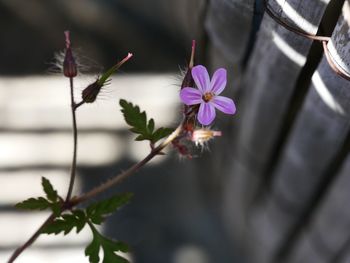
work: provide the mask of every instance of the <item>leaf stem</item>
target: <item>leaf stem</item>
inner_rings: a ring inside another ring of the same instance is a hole
[[[130,167],[129,169],[117,175],[99,186],[80,196],[72,199],[70,202],[72,207],[87,200],[97,195],[114,186],[119,184],[127,178],[133,174],[157,155],[159,155],[163,149],[173,141],[181,132],[183,127],[183,123],[181,123],[174,132],[167,137],[162,143],[151,151],[144,159]]]
[[[74,78],[70,77],[70,87],[71,107],[72,117],[73,137],[73,157],[71,167],[70,177],[70,181],[68,190],[65,202],[69,202],[69,201],[71,197],[75,180],[76,174],[76,170],[77,150],[77,128],[76,115],[76,111],[77,107],[74,100],[74,90],[73,79]]]
[[[9,260],[8,259],[8,263],[11,263],[15,261],[15,260],[23,251],[34,243],[41,233],[42,229],[48,224],[52,222],[53,219],[54,221],[55,215],[52,213],[39,228],[24,244],[16,249]]]
[[[75,168],[72,172],[70,187],[69,197],[63,205],[60,212],[61,213],[68,209],[70,209],[78,204],[82,203],[104,191],[120,183],[127,178],[137,171],[157,155],[161,154],[162,150],[181,134],[185,120],[181,122],[181,123],[174,132],[167,137],[163,142],[152,150],[144,159],[130,167],[129,169],[117,175],[108,181],[84,194],[81,195],[81,196],[70,199],[71,192],[73,187],[75,174],[76,162],[76,158],[77,157],[73,158],[73,163],[72,168]],[[41,233],[41,231],[46,225],[50,223],[55,219],[55,215],[51,214],[35,233],[21,246],[14,252],[8,262],[9,263],[14,262],[17,257],[27,248],[34,243]],[[76,133],[75,114],[75,110],[72,110],[73,116],[73,128],[74,134]],[[74,156],[76,156],[76,139],[75,141]]]

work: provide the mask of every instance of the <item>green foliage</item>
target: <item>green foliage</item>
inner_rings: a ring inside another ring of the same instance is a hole
[[[114,253],[119,251],[124,252],[128,251],[127,245],[121,242],[111,240],[99,233],[93,224],[99,225],[104,221],[105,217],[127,203],[131,199],[132,195],[131,193],[126,193],[115,195],[110,198],[90,204],[86,209],[80,209],[72,210],[62,213],[63,200],[58,194],[48,179],[42,177],[42,187],[47,197],[30,198],[17,204],[16,207],[20,209],[35,210],[44,210],[50,208],[53,212],[55,216],[52,222],[46,225],[41,231],[42,233],[49,234],[57,234],[62,233],[66,235],[76,228],[76,233],[78,233],[88,224],[92,230],[93,236],[92,242],[86,247],[85,252],[86,256],[88,256],[91,263],[100,263],[99,252],[102,248],[103,254],[103,259],[102,263],[129,263],[126,259]],[[153,132],[154,126],[153,120],[148,123]]]
[[[45,193],[46,194],[46,198],[44,197],[30,198],[15,205],[16,208],[30,210],[44,210],[50,208],[57,217],[60,213],[61,206],[60,199],[61,199],[57,193],[57,192],[53,187],[49,180],[44,177],[42,177],[42,186]]]
[[[99,225],[104,221],[105,217],[127,203],[131,199],[132,195],[131,193],[116,194],[110,198],[96,202],[83,209],[78,209],[69,211],[57,216],[53,221],[42,229],[42,233],[58,235],[57,234],[62,233],[66,235],[76,228],[76,233],[78,233],[88,224],[92,230],[93,236],[92,242],[86,247],[85,252],[86,256],[88,256],[91,263],[99,263],[100,260],[99,255],[99,251],[102,249],[104,255],[102,263],[129,263],[126,259],[116,254],[117,251],[127,252],[128,248],[126,244],[118,241],[114,241],[105,237],[97,231],[93,224]],[[49,202],[46,199],[41,197],[44,201]],[[51,205],[48,203],[47,207]]]
[[[36,210],[44,210],[50,207],[50,204],[48,200],[47,200],[43,197],[39,197],[37,198],[30,198],[26,200],[16,204],[15,207],[19,209]]]
[[[139,107],[125,100],[121,99],[119,103],[122,108],[122,112],[127,123],[127,124],[131,126],[130,131],[135,132],[133,133],[140,134],[134,139],[138,141],[145,140],[149,140],[153,144],[159,140],[169,135],[173,130],[169,128],[160,128],[155,131],[155,124],[152,118],[147,122],[147,116],[145,111],[141,111]]]
[[[64,214],[54,220],[54,221],[43,228],[42,233],[50,234],[54,234],[56,235],[62,232],[66,235],[74,228],[76,228],[76,233],[79,233],[84,227],[86,223],[87,217],[86,219],[86,214],[81,210],[75,210],[68,214]]]
[[[49,180],[44,177],[42,177],[42,186],[45,193],[46,193],[47,199],[53,202],[56,202],[58,200],[58,196],[57,192],[53,187]]]
[[[103,252],[103,259],[102,263],[128,263],[128,260],[114,253],[119,251],[124,252],[128,251],[127,245],[119,241],[114,241],[103,236],[96,229],[90,221],[89,224],[93,235],[93,239],[91,243],[86,247],[85,251],[85,255],[89,257],[90,263],[97,263],[100,261],[99,252],[102,248]]]
[[[129,202],[129,201],[133,195],[132,193],[122,193],[124,194],[119,194],[107,199],[94,203],[90,205],[86,208],[87,217],[95,224],[101,224],[104,220],[106,215],[107,215],[115,211],[120,207],[124,205]]]

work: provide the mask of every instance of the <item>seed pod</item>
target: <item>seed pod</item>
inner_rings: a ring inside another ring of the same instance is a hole
[[[82,95],[82,100],[86,103],[93,103],[96,99],[98,95],[101,90],[101,88],[107,84],[109,80],[111,75],[133,56],[131,53],[127,53],[129,54],[122,60],[113,66],[109,69],[96,80],[96,81],[89,85],[83,90]]]
[[[64,76],[71,78],[77,76],[77,65],[75,61],[71,47],[69,31],[65,31],[64,33],[66,38],[66,49],[65,56],[63,64],[63,70]]]
[[[99,83],[97,79],[95,82],[87,86],[82,92],[82,98],[85,103],[93,103],[96,99],[102,87]]]

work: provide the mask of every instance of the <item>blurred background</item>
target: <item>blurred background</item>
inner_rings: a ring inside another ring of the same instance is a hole
[[[181,107],[178,97],[179,86],[182,80],[182,71],[189,61],[192,40],[197,39],[196,61],[205,64],[204,48],[205,36],[203,27],[204,1],[84,1],[68,1],[0,1],[1,32],[0,95],[1,106],[0,115],[0,184],[2,188],[0,195],[0,261],[4,263],[11,253],[31,235],[46,217],[46,213],[28,213],[14,210],[14,204],[29,197],[42,195],[40,180],[43,175],[52,181],[61,195],[65,195],[68,184],[72,150],[71,118],[68,80],[57,72],[55,58],[65,48],[63,31],[70,30],[74,50],[84,67],[81,74],[75,81],[76,96],[79,101],[81,90],[93,81],[98,74],[121,59],[130,51],[135,57],[123,66],[93,105],[84,105],[78,112],[79,143],[78,164],[78,176],[75,190],[77,194],[88,190],[140,160],[148,153],[148,143],[133,142],[134,136],[129,132],[120,112],[118,100],[123,98],[138,104],[149,116],[154,118],[157,126],[175,127],[181,117]],[[193,160],[182,159],[170,150],[165,157],[158,157],[127,182],[100,197],[108,197],[113,192],[135,192],[135,199],[114,216],[110,217],[102,230],[108,236],[127,242],[131,248],[130,258],[135,262],[231,262],[236,256],[221,222],[217,204],[212,198],[216,191],[218,176],[212,173],[196,172],[201,158],[212,153],[198,149]],[[88,262],[83,250],[91,238],[91,233],[87,230],[79,235],[59,236],[41,236],[38,241],[19,258],[17,262]]]
[[[75,83],[76,97],[105,68],[110,67],[131,51],[135,56],[113,76],[111,84],[103,90],[96,104],[82,106],[78,111],[79,144],[78,161],[78,175],[75,193],[85,192],[138,161],[147,153],[148,145],[134,141],[121,116],[118,101],[121,97],[137,104],[160,126],[175,127],[181,116],[181,107],[178,95],[182,71],[188,63],[192,39],[197,40],[196,63],[206,65],[210,72],[222,66],[228,70],[228,82],[224,95],[233,98],[238,110],[234,117],[219,114],[212,127],[223,131],[223,136],[212,141],[206,150],[196,149],[193,160],[180,158],[171,150],[164,156],[158,157],[122,185],[101,196],[106,198],[113,192],[135,192],[132,202],[108,219],[101,231],[113,238],[127,242],[132,247],[128,258],[137,263],[234,263],[331,263],[350,263],[350,213],[348,207],[350,180],[350,102],[350,83],[331,69],[320,43],[291,32],[271,18],[271,12],[280,20],[308,34],[331,36],[327,48],[333,63],[346,73],[350,71],[350,0],[269,0],[267,13],[264,0],[102,0],[60,0],[40,1],[0,0],[0,187],[0,261],[5,262],[12,252],[34,232],[46,217],[46,213],[28,213],[15,210],[13,204],[29,197],[41,195],[40,183],[41,175],[49,178],[64,196],[68,183],[72,149],[72,136],[68,80],[58,73],[53,59],[64,49],[64,30],[70,30],[73,47],[84,67]],[[87,262],[83,249],[92,238],[87,230],[78,236],[42,236],[16,262]]]

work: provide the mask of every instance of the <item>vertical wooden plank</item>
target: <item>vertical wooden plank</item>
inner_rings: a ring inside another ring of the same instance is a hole
[[[205,22],[205,26],[208,35],[210,46],[209,54],[211,58],[211,62],[215,65],[220,64],[223,62],[231,67],[234,67],[237,71],[239,67],[239,63],[241,63],[247,47],[252,25],[254,4],[254,0],[217,0],[215,1],[210,1],[208,7]]]
[[[325,196],[322,203],[316,211],[308,226],[306,226],[304,231],[296,245],[295,249],[291,252],[291,256],[288,260],[288,262],[313,262],[322,263],[333,262],[332,259],[336,258],[338,254],[346,244],[350,236],[350,210],[348,209],[348,205],[350,198],[349,185],[350,187],[350,154],[338,175],[335,174],[336,180]]]
[[[263,249],[269,253],[268,257],[278,256],[276,262],[286,262],[285,257],[293,246],[298,243],[300,232],[311,215],[329,185],[335,177],[335,172],[348,150],[349,142],[350,121],[349,117],[350,109],[350,82],[345,80],[338,76],[332,71],[324,57],[312,78],[312,84],[309,90],[302,108],[295,123],[274,174],[272,186],[273,193],[262,206],[263,213],[259,212],[254,214],[255,235],[260,239]],[[349,39],[350,35],[349,25],[342,15],[332,36],[332,44],[336,50],[348,50],[350,46],[349,42],[338,41],[344,39]],[[349,65],[350,57],[349,52],[337,52],[342,55],[342,65]],[[263,229],[270,229],[270,235],[274,237],[266,243],[266,234]],[[350,72],[350,68],[346,67],[346,71]],[[310,241],[304,241],[305,246]]]
[[[227,87],[222,95],[233,98],[236,104],[239,103],[238,96],[239,85],[241,76],[241,64],[247,48],[252,28],[252,24],[255,0],[216,0],[214,1],[208,1],[208,4],[204,23],[207,35],[206,52],[207,64],[212,72],[219,67],[224,67],[227,71]],[[222,131],[224,136],[215,141],[211,146],[211,154],[203,157],[198,168],[201,175],[200,183],[202,184],[203,194],[207,204],[218,213],[227,212],[222,206],[222,193],[224,188],[226,188],[227,180],[230,180],[230,173],[225,170],[228,169],[227,160],[232,160],[232,151],[235,139],[235,130],[239,114],[228,118],[222,118],[220,113],[215,123]],[[237,223],[232,222],[232,218],[226,218],[227,220],[224,225],[232,242],[237,236]],[[233,217],[234,221],[239,218]]]
[[[215,1],[208,1],[208,4],[204,23],[207,35],[206,50],[207,63],[212,72],[217,68],[222,67],[226,68],[228,78],[227,87],[224,92],[225,96],[233,97],[237,104],[237,88],[239,84],[240,64],[243,58],[251,30],[253,15],[254,0],[217,0]],[[230,133],[229,128],[223,130],[224,136],[216,140],[215,144],[211,145],[211,155],[206,157],[200,162],[199,171],[201,175],[201,183],[203,187],[203,192],[207,201],[215,205],[212,208],[220,210],[222,188],[226,184],[227,174],[221,169],[227,165],[227,159],[233,150],[227,145],[232,145],[233,137]],[[219,113],[215,124],[222,129],[227,123],[230,128],[236,123],[237,115],[232,118],[222,118]],[[231,234],[235,232],[232,228],[232,221],[226,224]]]
[[[262,174],[268,163],[286,113],[299,75],[304,64],[311,45],[311,41],[293,34],[276,23],[269,16],[265,15],[262,22],[256,44],[244,76],[244,105],[240,107],[239,112],[241,122],[239,129],[238,144],[232,156],[230,176],[227,182],[225,196],[225,208],[227,218],[234,222],[238,222],[237,229],[244,229],[245,217],[248,205],[258,183],[262,179]],[[283,19],[291,23],[295,22],[304,30],[315,35],[327,3],[317,0],[289,0],[285,1],[271,0],[270,4],[276,13]]]

